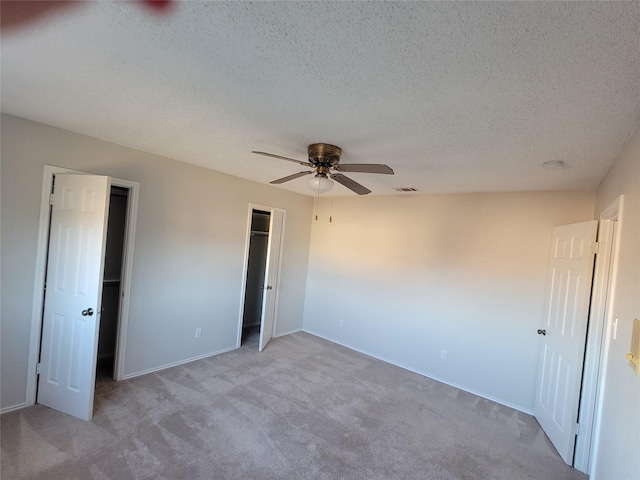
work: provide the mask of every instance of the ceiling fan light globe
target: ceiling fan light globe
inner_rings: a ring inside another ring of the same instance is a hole
[[[321,174],[317,174],[308,180],[308,186],[314,193],[321,194],[331,191],[333,187],[333,181],[325,175]]]

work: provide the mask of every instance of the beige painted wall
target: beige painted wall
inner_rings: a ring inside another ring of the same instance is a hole
[[[125,375],[131,375],[233,347],[237,337],[249,202],[287,210],[277,335],[300,329],[303,311],[312,207],[311,198],[184,163],[138,151],[7,115],[2,115],[1,216],[2,272],[1,339],[1,407],[5,409],[25,402],[28,357],[43,166],[47,164],[141,182],[133,272]],[[194,339],[195,327],[202,327],[202,338]]]
[[[598,444],[596,468],[592,480],[634,480],[640,478],[640,376],[636,376],[624,355],[630,351],[633,318],[640,318],[640,128],[627,144],[623,152],[616,161],[599,187],[597,193],[596,214],[600,215],[619,195],[624,194],[623,214],[619,224],[619,258],[612,303],[612,318],[619,318],[616,339],[609,338],[606,366],[601,430]]]
[[[383,359],[528,412],[533,409],[540,339],[536,332],[542,323],[551,235],[554,226],[594,219],[595,192],[549,192],[541,193],[434,195],[360,198],[350,197],[336,198],[333,207],[333,223],[327,223],[328,199],[320,204],[320,221],[313,222],[305,308],[304,329]],[[447,360],[441,360],[441,350],[447,350]]]

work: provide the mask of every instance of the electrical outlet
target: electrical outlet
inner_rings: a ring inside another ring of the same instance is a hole
[[[446,360],[447,358],[447,351],[443,349],[442,351],[441,349],[441,357],[440,355],[441,360]]]
[[[199,328],[196,328],[195,333],[195,338],[200,338],[201,336],[201,332],[202,334],[201,330],[203,329]]]
[[[339,322],[339,326],[342,327],[344,326],[344,319],[340,319]]]

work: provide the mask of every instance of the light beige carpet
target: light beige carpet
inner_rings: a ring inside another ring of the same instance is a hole
[[[253,343],[231,352],[122,382],[101,383],[97,386],[95,417],[88,423],[38,405],[1,416],[1,471],[3,480],[24,479],[395,479],[583,480],[588,478],[563,463],[533,417],[350,350],[303,332],[274,339],[263,353],[258,353]]]

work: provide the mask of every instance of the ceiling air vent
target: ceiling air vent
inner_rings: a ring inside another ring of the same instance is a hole
[[[401,192],[417,192],[418,190],[418,189],[411,187],[398,187],[400,188],[395,188],[396,191]]]

